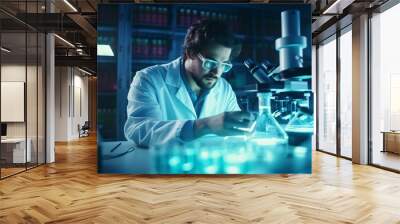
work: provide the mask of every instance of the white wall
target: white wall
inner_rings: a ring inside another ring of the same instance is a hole
[[[10,64],[6,65],[2,65],[1,68],[1,81],[18,81],[25,82],[25,73],[26,75],[25,67],[25,63],[24,65],[14,64]],[[7,123],[7,137],[25,137],[25,122],[13,122],[11,123]],[[1,110],[7,110],[7,108],[1,108]]]
[[[27,83],[25,79],[26,71],[28,75],[28,83],[30,87],[35,86],[32,88],[27,88],[27,106],[30,107],[27,111],[28,129],[28,138],[30,134],[29,130],[36,130],[36,123],[37,117],[36,113],[31,112],[33,111],[36,112],[37,103],[36,94],[36,80],[32,80],[31,74],[36,76],[36,66],[29,66],[25,67],[25,64],[21,65],[22,64],[3,64],[1,67],[1,81],[8,82],[6,81],[14,82],[14,81]],[[25,137],[25,130],[26,122],[7,122],[7,133],[8,137]],[[9,108],[1,108],[1,110],[6,110]]]
[[[68,109],[69,105],[68,104],[69,97],[68,94],[69,78],[68,73],[68,67],[56,67],[55,70],[55,141],[64,141],[68,140],[68,116],[69,118]]]
[[[83,125],[88,119],[88,78],[81,72],[75,68],[71,67],[56,67],[56,76],[55,109],[55,122],[56,126],[55,141],[67,141],[79,138],[78,137],[78,124]],[[79,105],[81,105],[81,112],[80,114]]]
[[[10,64],[6,65],[2,65],[1,68],[1,75],[2,81],[20,81],[25,82],[25,64],[23,65],[13,64]],[[28,66],[28,70],[33,68]]]
[[[71,124],[70,135],[72,139],[78,138],[78,125],[83,125],[85,121],[88,121],[88,78],[82,76],[83,74],[79,70],[75,69],[73,71],[73,78],[74,78],[71,89],[71,117],[72,119],[70,120]]]
[[[25,63],[21,64],[15,63],[10,63],[1,65],[1,81],[9,81],[26,82],[26,106],[24,105],[22,109],[24,114],[26,111],[26,121],[20,122],[7,122],[7,137],[12,138],[23,138],[27,136],[31,143],[30,147],[32,152],[32,161],[36,162],[36,157],[39,158],[39,163],[45,163],[44,159],[45,141],[44,136],[45,132],[44,127],[45,123],[44,112],[44,102],[45,98],[44,94],[45,90],[43,89],[44,85],[44,76],[41,66],[36,67],[31,65],[25,66]],[[1,108],[2,111],[12,112],[13,111],[6,111],[12,108]],[[1,97],[7,97],[6,95]],[[37,157],[37,153],[40,155]]]

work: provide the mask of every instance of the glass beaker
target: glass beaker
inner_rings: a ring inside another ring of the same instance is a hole
[[[314,125],[313,116],[309,114],[305,113],[304,113],[301,111],[296,111],[295,114],[295,116],[290,120],[285,129],[286,132],[301,133],[307,133],[311,134],[313,133]]]
[[[284,130],[288,133],[298,133],[311,134],[313,133],[314,125],[314,119],[312,113],[309,108],[310,94],[311,93],[305,93],[304,95],[305,99],[300,99],[296,100],[296,109],[293,114],[295,114],[294,115],[289,121]]]
[[[257,144],[266,145],[270,145],[283,144],[287,143],[288,139],[288,135],[286,133],[277,121],[271,114],[271,100],[272,92],[263,92],[257,94],[259,102],[259,115],[256,122],[256,127],[255,131],[252,136],[253,137],[252,141],[256,142]]]

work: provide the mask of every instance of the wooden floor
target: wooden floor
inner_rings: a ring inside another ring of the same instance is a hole
[[[17,168],[1,168],[1,176],[2,178],[5,177],[21,172],[26,170],[25,166],[24,168],[19,168],[19,167]]]
[[[375,150],[373,156],[373,163],[379,165],[393,169],[398,170],[400,170],[400,154],[397,154],[389,152],[382,152],[379,150]]]
[[[4,178],[21,172],[25,171],[25,170],[34,168],[38,165],[36,164],[27,164],[27,166],[26,168],[24,164],[17,165],[19,166],[17,167],[11,167],[1,168],[1,178]]]
[[[400,175],[368,166],[352,165],[350,161],[341,159],[319,152],[313,153],[313,174],[309,175],[197,176],[162,176],[100,175],[96,173],[96,139],[92,137],[67,144],[57,144],[56,163],[37,168],[0,181],[0,223],[174,223],[326,223],[400,223]]]

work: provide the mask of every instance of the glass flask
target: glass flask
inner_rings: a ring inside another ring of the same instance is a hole
[[[313,132],[314,123],[313,120],[313,116],[306,113],[304,113],[300,111],[296,111],[295,114],[295,115],[289,122],[286,126],[285,131],[289,133],[301,133],[308,134],[306,133],[312,134]]]
[[[286,133],[277,121],[271,114],[271,100],[272,92],[263,92],[257,94],[259,102],[259,114],[256,123],[256,127],[251,140],[256,143],[262,145],[270,145],[283,144],[287,143],[288,139],[288,135]]]
[[[298,107],[296,107],[296,112],[295,110],[294,115],[289,121],[284,130],[288,133],[310,134],[314,133],[313,132],[314,126],[314,119],[312,115],[313,114],[309,112],[309,107],[310,93],[306,93],[305,95],[304,93],[305,99],[299,99],[298,102]]]

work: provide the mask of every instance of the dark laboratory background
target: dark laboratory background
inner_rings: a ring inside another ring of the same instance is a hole
[[[98,44],[110,46],[113,52],[113,56],[98,56],[98,133],[103,141],[125,140],[123,129],[126,118],[127,93],[131,82],[137,70],[150,66],[169,62],[182,55],[182,45],[187,28],[196,21],[203,18],[211,18],[225,21],[232,29],[242,44],[242,50],[238,58],[233,61],[234,67],[230,72],[223,75],[229,82],[237,94],[239,103],[243,110],[257,111],[257,97],[250,97],[253,93],[243,94],[243,87],[258,83],[244,64],[245,59],[252,59],[256,64],[268,61],[272,68],[279,65],[279,52],[275,50],[275,40],[281,37],[281,11],[291,9],[300,10],[300,24],[301,35],[307,37],[307,46],[303,52],[305,67],[311,67],[311,15],[309,5],[233,4],[114,4],[104,4],[99,6],[98,15]],[[291,101],[290,94],[275,97],[271,105],[271,111],[280,110],[284,112],[276,119],[281,123],[288,122],[283,119],[285,113],[289,114],[296,110],[296,104]],[[312,97],[307,101],[310,110],[314,109]],[[311,79],[306,80],[309,89],[311,89]],[[311,68],[309,73],[311,77]]]

